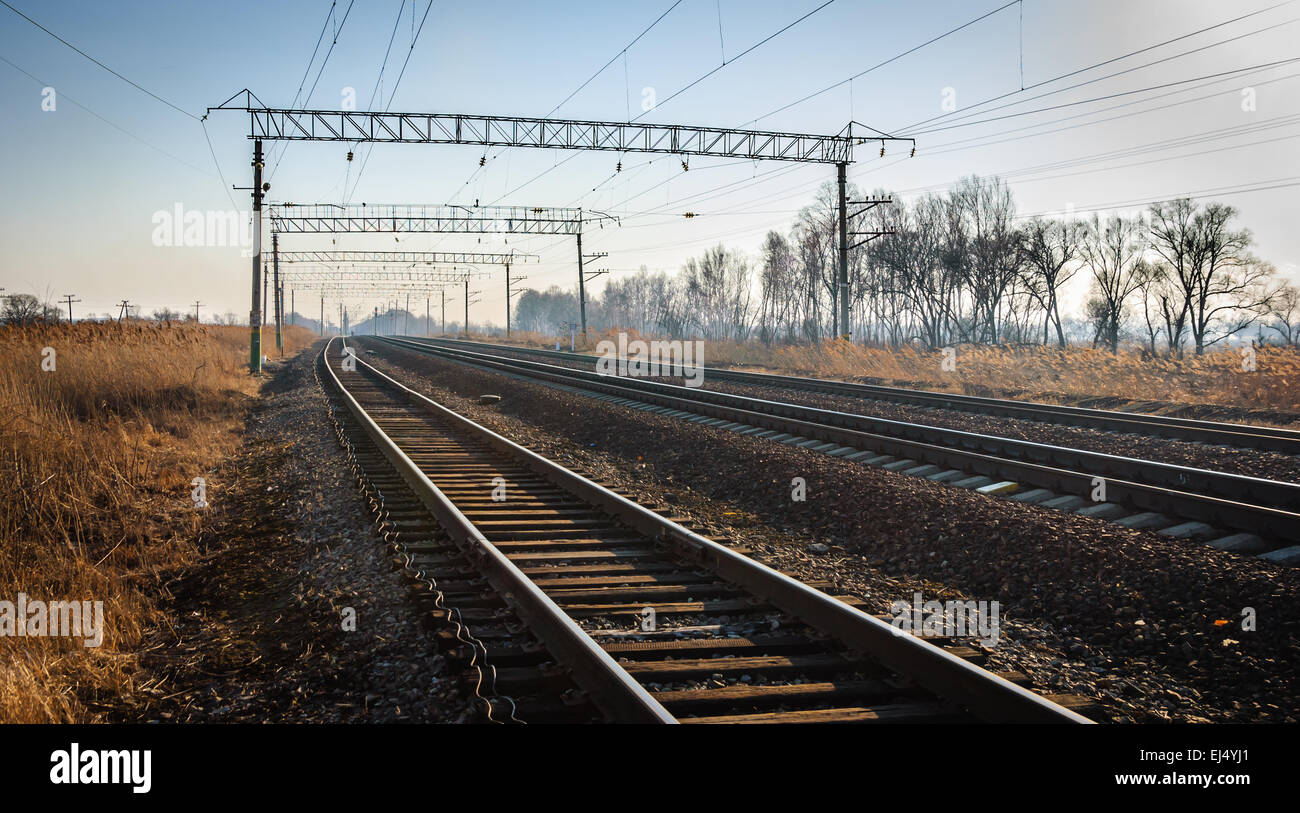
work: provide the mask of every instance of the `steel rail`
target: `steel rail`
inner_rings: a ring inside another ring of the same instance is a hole
[[[1014,480],[1078,495],[1090,495],[1099,476],[1105,481],[1108,501],[1126,503],[1139,508],[1291,540],[1300,540],[1300,485],[1141,460],[937,427],[914,424],[623,377],[609,376],[536,362],[448,348],[408,339],[379,337],[394,346],[623,397],[878,452]],[[1244,501],[1238,498],[1269,500],[1275,504]],[[1193,483],[1201,489],[1184,490]]]
[[[896,402],[949,410],[955,410],[1119,432],[1123,432],[1300,455],[1300,431],[1278,427],[1260,426],[1063,405],[966,395],[899,387],[712,367],[686,365],[685,370],[717,380]],[[432,339],[443,344],[501,350],[593,364],[597,358],[590,354],[530,348],[454,339]]]
[[[349,411],[452,540],[465,547],[474,561],[552,653],[571,669],[575,681],[607,716],[627,722],[673,723],[677,720],[583,630],[564,611],[478,530],[475,526],[374,421],[326,364],[330,379]],[[419,396],[358,359],[359,363],[405,396],[419,397],[423,405],[467,428],[477,426],[435,403]],[[333,337],[326,345],[326,354],[334,342]]]
[[[358,358],[358,368],[404,397],[407,402],[423,407],[477,440],[510,457],[589,504],[594,505],[647,537],[664,542],[675,552],[724,579],[768,600],[771,604],[914,681],[918,685],[965,708],[989,722],[1089,723],[1087,718],[1035,694],[786,575],[704,537],[472,421],[413,390]],[[470,525],[460,532],[471,534],[491,549],[491,544],[452,505],[451,521]],[[437,490],[420,472],[420,481]],[[498,553],[516,574],[518,569]],[[402,455],[412,469],[415,465]]]

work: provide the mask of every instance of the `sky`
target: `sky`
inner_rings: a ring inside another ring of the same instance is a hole
[[[115,313],[124,298],[147,314],[158,308],[247,316],[251,268],[239,245],[159,246],[159,227],[174,211],[248,212],[251,155],[247,113],[208,110],[247,87],[270,107],[381,109],[738,127],[833,135],[853,121],[894,135],[916,137],[916,157],[898,143],[858,147],[847,177],[863,191],[885,189],[905,199],[946,189],[966,174],[1005,176],[1022,214],[1139,210],[1149,201],[1202,193],[1238,208],[1260,256],[1294,280],[1300,273],[1300,238],[1292,203],[1300,186],[1300,1],[1261,0],[1232,4],[1167,0],[869,2],[865,0],[694,0],[451,3],[439,0],[328,0],[257,2],[4,0],[79,51],[0,4],[0,103],[5,195],[0,196],[0,288],[55,300],[73,294],[75,315]],[[835,179],[834,166],[695,157],[684,171],[677,156],[444,145],[266,144],[270,202],[578,206],[614,214],[619,223],[586,230],[583,251],[609,253],[589,267],[611,271],[592,286],[642,267],[672,272],[719,241],[756,257],[768,229],[786,230],[822,184]],[[577,287],[574,239],[557,235],[284,235],[282,250],[523,251],[539,258],[515,269],[524,287]],[[500,268],[483,267],[471,321],[504,323],[505,283]],[[380,302],[353,297],[348,309],[367,314]]]

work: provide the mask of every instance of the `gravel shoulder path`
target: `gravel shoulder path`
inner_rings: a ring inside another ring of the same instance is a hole
[[[208,477],[209,515],[202,524],[201,543],[207,552],[197,566],[168,578],[167,625],[151,633],[135,695],[123,699],[115,719],[144,722],[465,722],[476,718],[438,652],[432,634],[419,620],[404,583],[391,568],[385,545],[373,532],[369,516],[330,427],[323,396],[311,372],[319,345],[275,367],[248,419],[241,452]],[[345,630],[345,618],[355,617],[355,630]]]
[[[868,600],[885,613],[894,600],[966,598],[1001,602],[1002,635],[988,666],[1026,672],[1040,689],[1081,694],[1099,700],[1118,721],[1300,721],[1296,681],[1300,655],[1300,622],[1294,617],[1300,586],[1295,570],[1104,522],[1040,509],[859,465],[800,449],[630,409],[371,342],[378,354],[363,357],[419,391],[549,457],[680,508],[683,515],[753,548],[757,559],[812,580],[821,578]],[[791,501],[791,480],[799,476],[807,481],[807,502]],[[502,402],[485,407],[474,402],[481,393],[501,394]],[[1243,631],[1243,609],[1253,609],[1258,629]]]

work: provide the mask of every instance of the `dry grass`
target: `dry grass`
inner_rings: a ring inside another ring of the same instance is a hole
[[[238,446],[241,423],[259,383],[246,373],[247,328],[132,322],[0,329],[0,403],[5,421],[0,433],[0,531],[5,546],[0,565],[0,600],[15,601],[19,591],[34,599],[104,602],[104,644],[89,649],[77,638],[0,637],[0,722],[82,722],[95,720],[97,705],[133,688],[134,656],[148,625],[165,622],[157,608],[164,576],[196,558],[195,538],[202,520],[189,497],[191,478],[209,473]],[[303,328],[292,328],[286,335],[286,354],[310,345],[314,336]],[[55,348],[55,370],[47,372],[41,367],[45,347]]]
[[[826,342],[819,345],[766,347],[762,343],[708,342],[704,347],[705,364],[751,368],[778,373],[849,379],[870,379],[884,383],[969,394],[1021,397],[1066,402],[1098,398],[1214,405],[1253,410],[1300,411],[1300,352],[1295,348],[1264,347],[1256,350],[1256,371],[1243,372],[1241,352],[1231,348],[1182,359],[1152,358],[1130,348],[1117,353],[1084,347],[993,347],[965,345],[956,348],[956,370],[944,371],[942,352],[906,348],[894,349]],[[510,343],[553,350],[555,336],[515,332]],[[615,337],[617,330],[591,335],[589,350],[601,339]],[[501,337],[475,337],[481,340],[501,341]],[[568,336],[564,336],[561,349],[568,349]],[[632,330],[628,339],[639,337]]]

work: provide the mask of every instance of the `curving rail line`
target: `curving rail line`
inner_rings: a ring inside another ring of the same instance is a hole
[[[607,720],[629,722],[839,722],[968,720],[998,722],[1088,722],[1062,704],[1083,705],[1076,697],[1047,698],[1022,688],[1023,675],[996,675],[975,665],[985,654],[956,639],[919,639],[862,610],[860,600],[830,595],[761,564],[457,414],[354,357],[344,370],[337,341],[330,342],[318,361],[321,376],[376,453],[369,464],[387,463],[389,483],[401,483],[477,572],[456,574],[455,590],[446,587],[445,604],[463,607],[460,618],[500,624],[502,612],[474,614],[473,608],[504,604],[541,645],[510,644],[496,653],[487,645],[496,689],[520,696],[547,691],[571,679]],[[427,531],[431,526],[408,511],[404,527]]]

